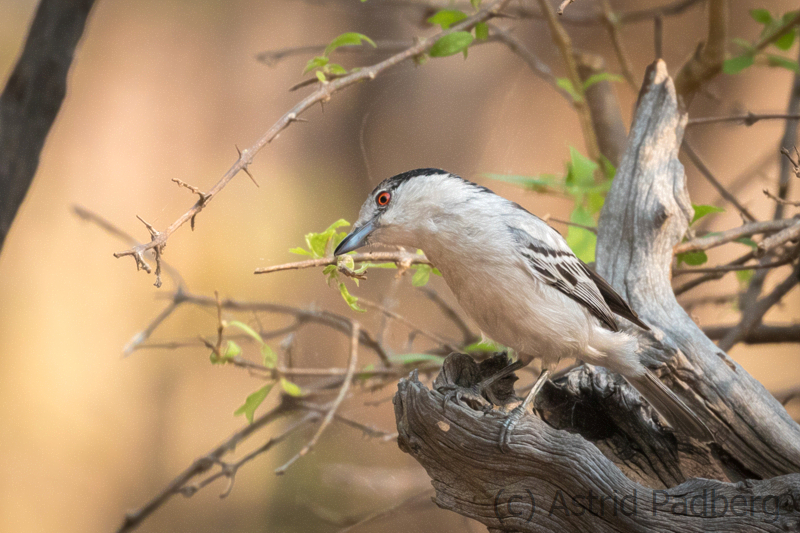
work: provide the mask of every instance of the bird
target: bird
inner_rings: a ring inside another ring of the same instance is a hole
[[[370,244],[393,245],[421,250],[438,269],[461,307],[476,323],[484,336],[515,351],[521,366],[538,357],[542,362],[542,372],[524,402],[512,411],[501,431],[500,447],[507,451],[511,432],[561,359],[572,358],[603,367],[624,377],[674,429],[703,442],[711,442],[713,438],[707,426],[639,360],[637,336],[620,329],[620,317],[645,330],[651,329],[610,285],[575,255],[559,232],[518,204],[499,195],[487,188],[440,169],[422,168],[395,175],[381,182],[366,199],[350,232],[337,246],[333,255],[339,256]]]

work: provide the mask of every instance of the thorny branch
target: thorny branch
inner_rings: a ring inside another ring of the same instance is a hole
[[[124,251],[115,253],[115,257],[133,256],[138,267],[146,270],[150,268],[145,261],[143,253],[152,249],[156,255],[156,274],[160,271],[161,255],[168,239],[176,230],[191,220],[242,170],[246,170],[260,150],[279,135],[282,131],[298,120],[300,115],[316,104],[328,102],[335,93],[359,82],[372,80],[385,70],[425,53],[442,37],[451,33],[470,29],[477,24],[495,17],[510,0],[496,0],[487,7],[446,30],[440,32],[430,38],[422,40],[400,53],[396,54],[385,60],[329,82],[320,82],[315,90],[286,113],[250,148],[239,151],[239,157],[235,163],[210,190],[187,211],[163,231],[151,230],[151,240],[147,243],[138,245]],[[158,288],[162,282],[157,274],[155,284]]]

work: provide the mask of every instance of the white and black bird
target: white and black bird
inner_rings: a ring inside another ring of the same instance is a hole
[[[546,223],[517,204],[498,195],[486,188],[439,169],[417,169],[386,179],[376,187],[363,205],[352,231],[335,250],[335,256],[347,253],[368,244],[380,243],[421,249],[439,270],[463,309],[477,324],[485,336],[516,351],[524,364],[541,357],[544,370],[532,392],[514,415],[518,418],[557,364],[562,358],[573,358],[604,367],[625,377],[675,429],[700,440],[714,440],[703,422],[639,360],[637,338],[619,329],[616,314],[643,329],[649,329],[628,304],[610,285],[575,256],[561,235]]]

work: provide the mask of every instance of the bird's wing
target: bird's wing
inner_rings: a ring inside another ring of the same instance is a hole
[[[584,263],[576,257],[559,234],[537,217],[524,225],[529,228],[509,227],[517,244],[517,248],[534,278],[557,289],[572,299],[588,308],[592,314],[613,331],[619,330],[612,311],[596,281],[600,277],[590,271]],[[625,302],[606,282],[603,287],[620,301]],[[542,238],[535,237],[530,233],[535,233]]]
[[[599,290],[609,308],[616,314],[623,317],[631,322],[644,329],[649,331],[650,327],[642,321],[624,298],[618,294],[608,282],[581,262],[588,274]]]

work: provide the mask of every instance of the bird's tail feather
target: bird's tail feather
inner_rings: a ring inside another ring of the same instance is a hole
[[[713,442],[714,438],[709,429],[697,415],[690,409],[660,380],[648,369],[643,375],[632,378],[626,378],[629,382],[667,421],[672,427],[680,432],[703,442]]]

